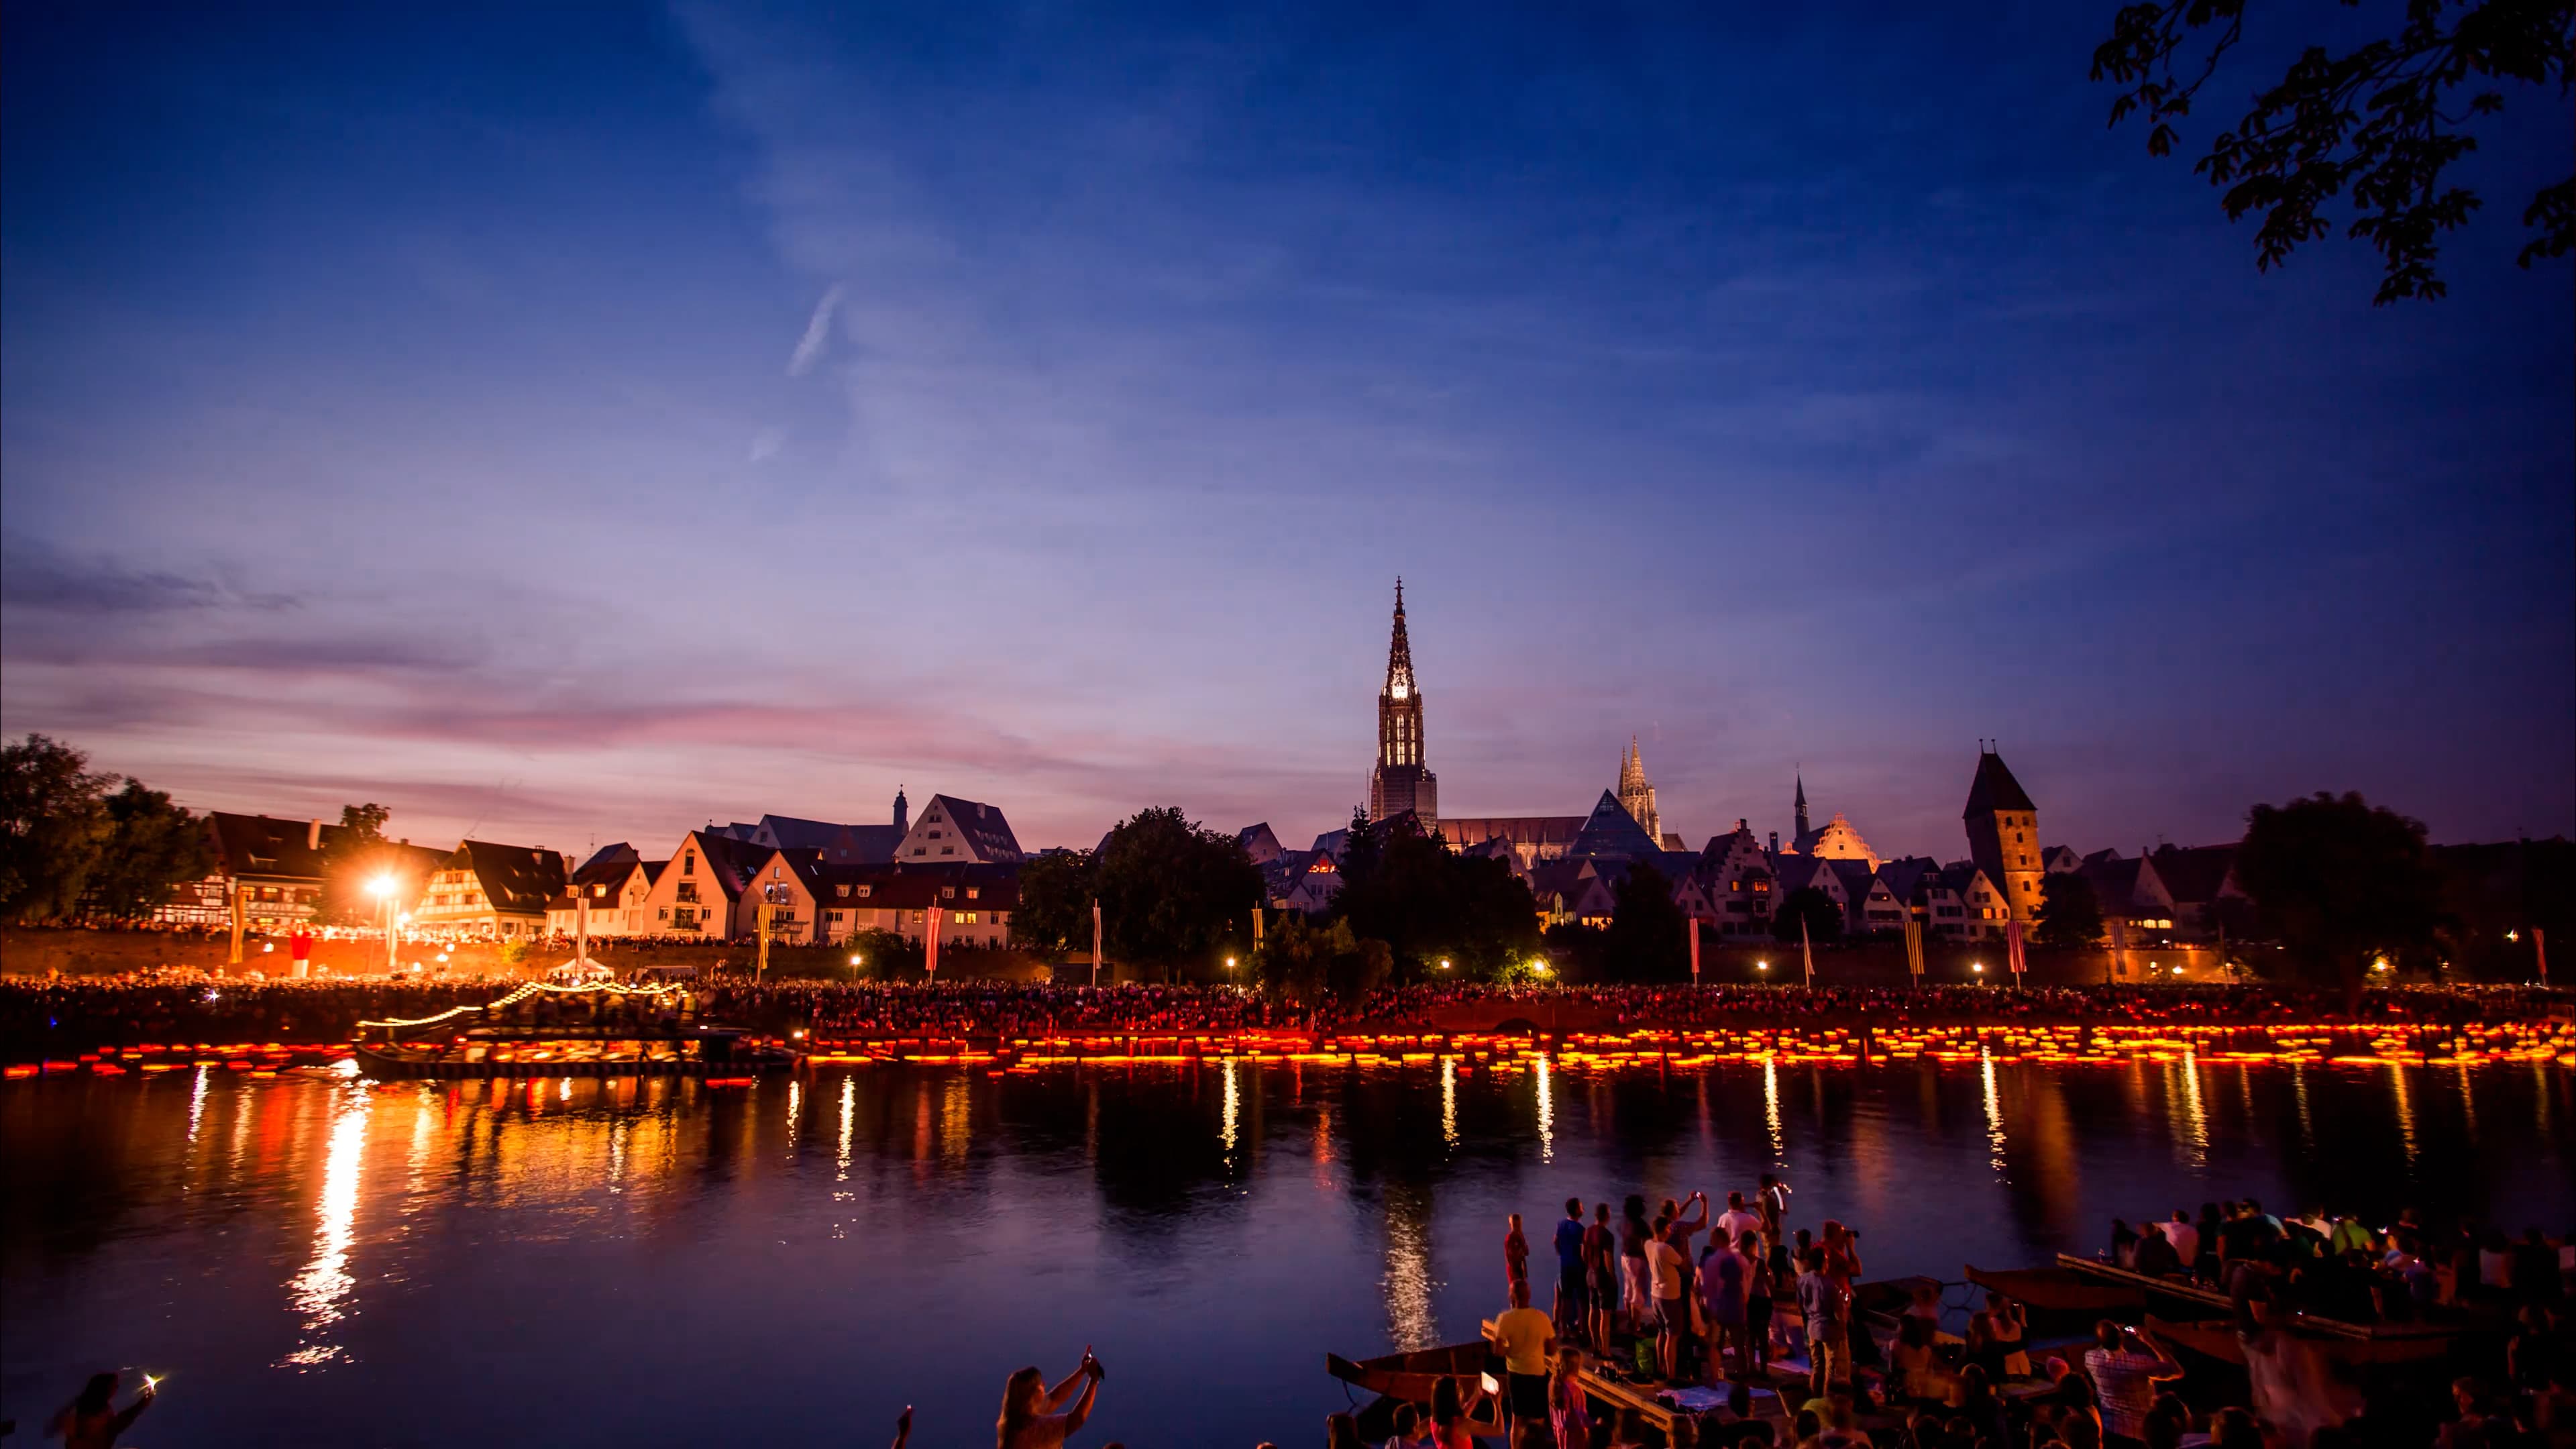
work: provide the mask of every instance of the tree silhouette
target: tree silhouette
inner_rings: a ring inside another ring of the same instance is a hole
[[[2442,233],[2463,226],[2482,201],[2469,189],[2441,184],[2446,168],[2477,147],[2468,124],[2503,112],[2502,81],[2569,89],[2576,9],[2564,0],[2409,0],[2399,30],[2337,55],[2320,46],[2307,47],[2279,82],[2257,93],[2236,129],[2220,132],[2194,170],[2225,190],[2222,203],[2231,221],[2258,211],[2257,267],[2266,271],[2330,229],[2319,209],[2346,192],[2355,212],[2346,235],[2372,243],[2385,262],[2375,305],[2410,297],[2437,299],[2447,291],[2433,267]],[[2090,77],[2124,87],[2111,105],[2111,124],[2143,111],[2150,154],[2168,156],[2179,138],[2175,126],[2242,37],[2246,0],[2158,0],[2122,7],[2094,54]],[[2522,215],[2532,235],[2517,257],[2522,267],[2576,250],[2576,176],[2540,189]],[[2176,55],[2194,47],[2195,36],[2208,44],[2188,79],[2176,76]],[[2564,128],[2564,115],[2544,106],[2542,122]]]

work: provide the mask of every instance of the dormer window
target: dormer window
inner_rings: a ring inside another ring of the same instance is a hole
[[[841,884],[836,886],[836,896],[843,898],[847,898],[850,893],[850,887],[846,884]]]
[[[941,889],[942,898],[954,898],[956,894],[956,887],[952,886],[946,886]]]
[[[979,888],[969,886],[966,890],[966,896],[970,901],[979,897]]]
[[[872,892],[872,886],[868,884],[862,884],[857,887],[857,896],[863,899],[871,897]]]

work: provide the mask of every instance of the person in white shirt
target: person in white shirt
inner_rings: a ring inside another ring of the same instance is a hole
[[[2185,1270],[2189,1271],[2199,1258],[2200,1236],[2187,1211],[2177,1208],[2163,1228],[2163,1235],[2173,1246]]]
[[[1718,1217],[1716,1224],[1719,1232],[1711,1241],[1734,1245],[1746,1231],[1760,1232],[1763,1225],[1761,1216],[1747,1208],[1741,1191],[1729,1191],[1727,1210]]]
[[[1676,1225],[1667,1221],[1658,1223],[1646,1249],[1659,1328],[1658,1347],[1662,1376],[1669,1381],[1677,1378],[1679,1342],[1690,1325],[1689,1302],[1686,1296],[1684,1277],[1688,1259],[1673,1241]]]

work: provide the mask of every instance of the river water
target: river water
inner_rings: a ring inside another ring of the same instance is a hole
[[[373,1084],[321,1073],[255,1078],[219,1070],[17,1081],[0,1090],[7,1187],[0,1201],[0,1411],[32,1434],[89,1371],[121,1366],[170,1376],[135,1437],[148,1444],[881,1443],[901,1406],[919,1404],[917,1444],[988,1444],[1005,1374],[1026,1362],[1061,1376],[1091,1343],[1110,1370],[1086,1444],[1313,1444],[1344,1396],[1322,1357],[1468,1339],[1502,1302],[1504,1214],[1523,1211],[1545,1284],[1550,1227],[1567,1195],[1725,1193],[1776,1167],[1794,1184],[1793,1224],[1834,1216],[1863,1226],[1866,1277],[2016,1265],[2103,1246],[2109,1221],[2252,1192],[2277,1209],[2318,1200],[2383,1220],[2404,1206],[2561,1230],[2576,1216],[2576,1074],[2554,1066],[2355,1068],[2144,1062],[2108,1068],[1994,1064],[1506,1072],[1253,1063],[1056,1070],[1000,1077],[962,1068],[868,1066],[729,1089],[675,1081]]]

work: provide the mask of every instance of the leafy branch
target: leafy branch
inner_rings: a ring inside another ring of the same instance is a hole
[[[2237,129],[2220,133],[2194,170],[2225,190],[2222,203],[2231,220],[2262,212],[2256,239],[2260,270],[2285,262],[2296,247],[2329,234],[2319,208],[2347,192],[2356,213],[2345,234],[2372,243],[2386,266],[2375,305],[2410,297],[2437,299],[2448,290],[2433,268],[2442,233],[2462,226],[2482,203],[2472,190],[2442,184],[2444,169],[2477,146],[2467,126],[2504,110],[2503,80],[2555,86],[2562,99],[2569,93],[2576,10],[2571,0],[2409,0],[2401,31],[2335,57],[2322,47],[2308,47],[2277,84],[2257,93]],[[2090,76],[2125,87],[2111,104],[2110,125],[2143,112],[2152,156],[2170,155],[2179,137],[2176,126],[2242,37],[2246,0],[2166,0],[2123,7],[2114,17],[2112,35],[2095,50]],[[2576,176],[2539,190],[2522,218],[2532,234],[2516,260],[2523,267],[2576,250]],[[2177,62],[2206,31],[2207,49],[2189,79],[2177,78]],[[2464,106],[2451,95],[2467,86]]]

